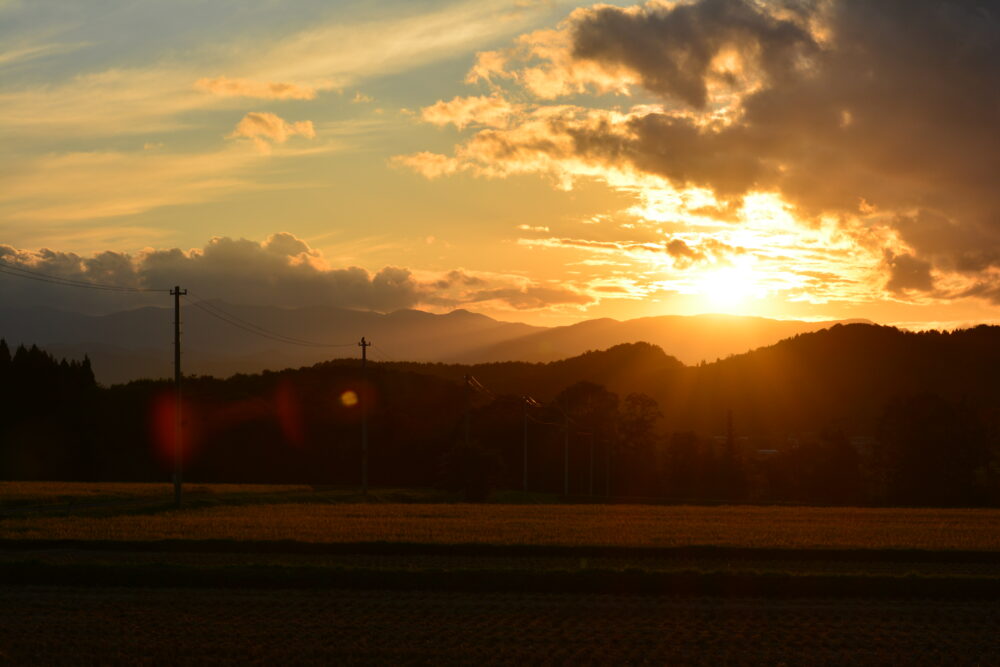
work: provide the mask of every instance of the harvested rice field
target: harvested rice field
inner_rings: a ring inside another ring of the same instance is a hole
[[[106,516],[18,516],[0,521],[0,537],[5,539],[60,540],[292,540],[304,542],[394,542],[456,544],[460,543],[658,547],[705,545],[760,548],[919,549],[1000,550],[1000,511],[992,509],[936,509],[723,506],[574,505],[366,504],[313,504],[298,502],[225,506]]]
[[[0,664],[183,663],[236,664],[1000,664],[1000,510],[754,506],[583,505],[546,502],[476,505],[448,502],[417,490],[376,491],[364,503],[352,490],[211,485],[190,488],[183,509],[173,509],[166,485],[82,485],[0,483]]]

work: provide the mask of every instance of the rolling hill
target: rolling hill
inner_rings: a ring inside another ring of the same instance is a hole
[[[358,355],[357,343],[363,335],[376,345],[369,352],[373,360],[462,363],[510,361],[549,362],[624,343],[650,342],[688,365],[749,351],[797,334],[826,328],[837,322],[812,322],[718,315],[648,317],[630,320],[596,319],[559,327],[547,328],[500,321],[461,309],[440,315],[417,310],[400,310],[386,314],[323,306],[296,309],[228,304],[216,301],[186,304],[182,309],[184,373],[219,376],[308,366],[328,359]],[[37,343],[59,356],[78,359],[89,354],[99,382],[110,385],[144,377],[168,377],[172,375],[172,309],[149,307],[96,316],[39,308],[0,308],[0,335],[12,344]],[[326,345],[297,345],[282,341],[285,336]],[[262,330],[277,336],[261,335]]]

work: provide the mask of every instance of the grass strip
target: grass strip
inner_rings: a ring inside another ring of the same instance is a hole
[[[255,566],[198,567],[167,564],[141,565],[106,565],[98,564],[52,565],[35,562],[0,564],[0,585],[253,589],[369,589],[373,590],[601,594],[653,596],[800,598],[912,598],[978,600],[1000,600],[1000,579],[950,576],[802,575],[776,573],[666,572],[591,570],[555,572],[506,571],[394,571],[321,567]]]
[[[1000,552],[975,550],[866,549],[739,547],[708,545],[697,545],[674,547],[635,547],[568,545],[499,545],[480,543],[449,544],[375,541],[371,542],[306,542],[291,540],[161,540],[139,541],[115,540],[56,540],[0,539],[0,551],[26,551],[69,550],[123,552],[341,555],[499,557],[522,558],[546,557],[732,561],[774,561],[781,562],[824,561],[868,563],[901,563],[1000,564]]]

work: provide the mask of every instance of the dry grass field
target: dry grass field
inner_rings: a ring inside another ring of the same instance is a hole
[[[173,485],[150,483],[31,482],[8,482],[0,482],[0,508],[8,507],[43,506],[57,504],[149,500],[172,498]],[[208,495],[230,499],[259,497],[264,495],[306,493],[313,489],[304,485],[249,485],[227,484],[197,484],[185,486],[185,491],[198,497]]]
[[[398,504],[317,504],[295,503],[237,505],[106,516],[28,516],[8,518],[0,522],[0,536],[9,539],[127,540],[292,540],[306,542],[369,542],[376,541],[445,544],[459,543],[652,547],[707,545],[759,548],[916,549],[1000,550],[1000,511],[991,509],[944,509],[715,506]]]
[[[0,663],[423,664],[1000,664],[1000,510],[953,509],[535,504],[472,505],[442,501],[431,492],[379,489],[362,503],[354,490],[287,486],[188,486],[184,509],[173,509],[169,485],[2,484],[0,497]]]

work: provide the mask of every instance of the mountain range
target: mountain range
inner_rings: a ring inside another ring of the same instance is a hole
[[[187,374],[223,376],[311,365],[328,359],[358,356],[361,336],[375,344],[368,352],[372,360],[460,363],[470,364],[506,361],[549,362],[624,343],[644,341],[658,346],[682,362],[689,365],[742,353],[795,335],[828,328],[839,321],[811,322],[725,315],[661,316],[621,321],[607,318],[588,320],[567,326],[545,327],[502,321],[461,309],[440,315],[417,310],[400,310],[386,314],[323,306],[300,308],[236,305],[217,301],[191,302],[182,307],[183,371]],[[148,307],[95,316],[41,308],[0,308],[0,335],[11,344],[39,344],[56,355],[78,359],[88,354],[99,382],[113,384],[140,378],[158,378],[172,376],[173,309]]]

